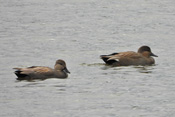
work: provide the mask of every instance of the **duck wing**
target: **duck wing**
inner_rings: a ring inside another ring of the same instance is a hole
[[[138,60],[141,58],[141,55],[138,53],[132,51],[128,51],[126,52],[115,53],[107,55],[102,55],[100,56],[106,64],[111,65],[115,65],[113,64],[117,65],[121,65],[121,60],[123,65],[123,63],[127,64],[124,62],[128,61],[133,62],[131,61]]]
[[[50,76],[53,76],[54,72],[54,70],[52,68],[40,66],[31,66],[33,67],[21,68],[13,68],[16,69],[15,73],[18,77],[19,78],[25,78],[23,79],[30,77],[32,79],[42,79],[46,78]]]
[[[122,58],[135,59],[137,59],[141,58],[141,55],[138,53],[131,51],[127,51],[129,52],[123,52],[110,56],[106,56],[108,57],[108,61],[113,60],[118,61]]]

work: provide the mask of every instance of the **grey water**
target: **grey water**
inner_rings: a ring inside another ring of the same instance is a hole
[[[175,16],[175,0],[0,0],[0,60],[1,64],[0,71],[0,116],[3,117],[175,117],[175,79],[174,75],[175,71]],[[114,67],[106,66],[99,56],[103,54],[110,54],[114,52],[131,51],[136,51],[142,45],[149,45],[154,53],[160,57],[155,58],[156,63],[152,66],[140,66]],[[71,73],[67,79],[49,79],[42,81],[35,81],[31,82],[25,81],[18,82],[12,68],[17,67],[24,67],[36,65],[53,67],[57,59],[63,59],[67,62],[67,67]]]

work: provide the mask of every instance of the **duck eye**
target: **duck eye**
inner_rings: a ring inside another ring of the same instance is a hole
[[[58,63],[61,65],[63,65],[63,63]]]

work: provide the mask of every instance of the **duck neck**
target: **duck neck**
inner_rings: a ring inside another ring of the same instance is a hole
[[[56,70],[60,70],[63,69],[61,65],[58,64],[54,66],[55,71]]]
[[[143,56],[149,58],[150,56],[150,52],[145,51],[141,53]]]

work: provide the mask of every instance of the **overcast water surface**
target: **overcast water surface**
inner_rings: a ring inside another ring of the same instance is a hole
[[[0,116],[3,117],[175,117],[175,49],[175,0],[0,0],[0,60],[1,64],[0,71]],[[106,66],[99,56],[103,54],[110,54],[114,52],[131,51],[136,51],[141,45],[147,45],[151,47],[153,53],[160,57],[155,58],[156,64],[152,66],[140,66],[114,67]],[[31,82],[25,81],[18,82],[12,68],[17,67],[25,67],[35,65],[53,67],[57,59],[63,59],[67,62],[67,67],[71,73],[67,79],[49,79],[42,81],[35,81]]]

